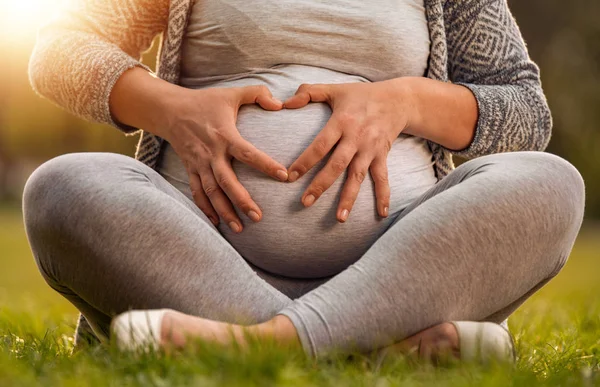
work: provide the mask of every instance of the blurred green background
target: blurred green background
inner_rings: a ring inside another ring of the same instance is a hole
[[[10,300],[26,300],[22,296],[30,294],[36,305],[57,306],[72,313],[72,309],[44,285],[36,271],[23,232],[19,210],[22,187],[28,176],[41,162],[63,153],[85,151],[108,151],[132,155],[138,137],[126,137],[116,130],[109,127],[87,123],[68,114],[32,92],[28,81],[27,64],[35,39],[35,30],[54,11],[57,2],[48,0],[32,0],[26,1],[0,0],[0,286],[0,308]],[[549,151],[568,159],[580,170],[587,184],[587,213],[586,226],[588,239],[595,239],[597,234],[593,225],[600,216],[600,162],[596,159],[600,154],[600,27],[600,0],[579,0],[568,2],[556,0],[534,0],[522,1],[510,0],[510,5],[523,33],[532,57],[541,67],[543,84],[554,116],[554,131]],[[600,267],[597,263],[598,250],[586,248],[586,269],[596,273]],[[146,54],[147,61],[152,64],[155,51]]]

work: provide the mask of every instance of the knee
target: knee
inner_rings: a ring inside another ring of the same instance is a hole
[[[78,213],[78,204],[93,193],[97,184],[101,184],[102,174],[109,173],[107,164],[113,161],[114,156],[126,158],[125,156],[94,153],[75,153],[59,156],[46,162],[36,169],[28,179],[25,185],[23,195],[23,210],[25,226],[28,231],[44,226],[51,226],[56,229],[66,217]]]
[[[585,205],[585,186],[583,178],[579,172],[572,164],[560,157],[549,153],[535,152],[526,152],[520,160],[520,172],[514,172],[521,175],[521,183],[528,183],[529,189],[522,184],[519,189],[529,192],[530,198],[528,202],[533,203],[538,214],[533,214],[532,219],[538,219],[537,230],[547,238],[547,243],[558,256],[558,261],[555,268],[550,277],[555,276],[564,267],[583,222]]]
[[[546,153],[542,160],[553,175],[553,189],[549,189],[548,196],[557,198],[553,201],[558,212],[554,218],[562,232],[562,254],[555,270],[552,274],[552,276],[556,275],[565,266],[582,224],[584,218],[585,206],[585,184],[583,178],[578,170],[569,162],[557,156]]]
[[[552,209],[571,214],[576,218],[582,218],[585,204],[585,186],[582,176],[574,166],[559,156],[543,152],[513,152],[486,156],[470,161],[474,166],[468,170],[469,177],[477,175],[483,185],[489,186],[491,191],[500,191],[512,197],[516,197],[541,210],[548,210]]]
[[[35,259],[42,275],[49,284],[54,287],[56,275],[54,260],[50,256],[60,257],[60,254],[47,254],[58,242],[63,241],[62,228],[63,221],[67,214],[68,206],[65,201],[73,199],[65,198],[65,191],[73,191],[68,185],[78,185],[71,180],[77,179],[78,164],[84,161],[76,153],[57,157],[46,162],[36,169],[28,179],[24,188],[23,197],[23,213],[25,230]]]
[[[528,152],[526,163],[530,166],[524,170],[531,170],[529,178],[534,179],[536,185],[540,186],[543,190],[539,193],[543,195],[540,199],[545,201],[560,213],[564,214],[566,219],[570,219],[571,222],[575,224],[578,229],[583,219],[585,204],[585,184],[583,178],[579,172],[571,163],[560,157],[549,153],[535,152]]]
[[[43,223],[50,224],[58,222],[60,217],[59,210],[62,206],[60,205],[64,198],[66,191],[72,191],[73,186],[77,185],[75,181],[79,179],[77,175],[81,170],[82,162],[85,163],[84,158],[77,154],[70,154],[57,157],[46,162],[37,168],[28,179],[25,185],[23,193],[23,210],[25,226],[29,233],[35,228]]]
[[[56,232],[61,228],[66,229],[76,226],[81,216],[88,216],[96,209],[102,210],[107,204],[106,196],[117,195],[116,191],[129,181],[137,181],[140,177],[147,180],[152,170],[148,167],[130,157],[122,155],[109,153],[74,153],[60,156],[46,162],[36,169],[26,183],[23,194],[23,209],[25,225],[28,232],[36,228],[46,229],[50,228]]]

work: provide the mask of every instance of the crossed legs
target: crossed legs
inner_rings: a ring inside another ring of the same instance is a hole
[[[83,313],[96,333],[106,336],[111,316],[132,309],[172,308],[182,312],[176,323],[192,335],[201,325],[217,321],[261,327],[259,334],[299,342],[309,355],[318,356],[333,350],[371,350],[396,343],[426,329],[450,320],[502,321],[533,293],[558,273],[566,261],[583,218],[584,188],[580,174],[564,160],[546,153],[522,152],[488,156],[465,163],[404,210],[386,232],[359,261],[330,280],[299,282],[290,289],[289,282],[254,269],[224,240],[194,204],[156,172],[131,158],[109,154],[77,154],[62,156],[43,165],[31,176],[24,193],[24,213],[27,232],[38,265],[47,283],[71,301]],[[285,294],[276,288],[289,286]]]

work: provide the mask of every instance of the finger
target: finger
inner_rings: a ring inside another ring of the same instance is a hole
[[[291,97],[283,103],[283,106],[288,109],[295,109],[303,107],[312,102],[330,102],[330,97],[331,85],[323,84],[302,84],[297,90],[294,96]]]
[[[193,198],[195,203],[201,210],[211,221],[216,227],[219,223],[219,217],[217,213],[203,189],[200,177],[197,173],[188,170],[189,183]]]
[[[347,168],[356,153],[356,147],[349,142],[340,142],[331,156],[323,169],[318,173],[304,193],[302,198],[302,202],[306,207],[310,207],[337,179]]]
[[[215,178],[212,169],[208,166],[207,166],[200,169],[199,173],[203,189],[206,195],[209,199],[212,205],[219,215],[232,230],[237,233],[241,232],[243,228],[242,223],[235,211],[231,202],[220,187]]]
[[[387,155],[381,155],[374,159],[370,167],[370,172],[375,188],[375,193],[377,204],[377,211],[381,217],[387,217],[389,213],[390,191],[388,176],[387,159]]]
[[[288,175],[286,167],[272,159],[270,156],[256,148],[256,147],[240,136],[231,143],[228,151],[231,156],[240,161],[276,179],[284,182],[288,180]]]
[[[372,158],[365,155],[357,154],[350,164],[346,180],[341,194],[336,216],[339,222],[345,222],[348,218],[360,190],[361,185],[369,170],[369,166],[372,162]]]
[[[292,164],[288,169],[289,181],[293,182],[297,180],[305,174],[316,164],[326,156],[340,139],[342,134],[342,133],[336,119],[332,116],[324,128],[319,133],[308,147],[304,151]]]
[[[283,109],[283,103],[277,99],[273,97],[271,92],[268,87],[261,85],[254,86],[250,86],[239,88],[239,105],[250,104],[259,104],[263,109],[275,111]]]
[[[233,170],[230,162],[226,160],[218,160],[213,163],[212,167],[215,179],[220,187],[225,193],[233,205],[238,208],[253,221],[256,222],[260,221],[262,214],[260,209],[257,204],[253,201],[250,195],[237,178]]]

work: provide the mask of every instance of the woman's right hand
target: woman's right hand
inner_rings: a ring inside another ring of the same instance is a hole
[[[264,86],[249,86],[238,88],[215,88],[196,90],[180,88],[180,94],[168,110],[164,137],[183,161],[188,173],[190,187],[196,204],[211,220],[215,225],[219,225],[219,217],[235,232],[241,232],[243,227],[241,220],[234,209],[234,205],[256,223],[261,219],[263,213],[247,191],[238,180],[233,170],[231,162],[232,157],[278,180],[285,182],[288,178],[286,168],[242,138],[236,126],[238,111],[242,105],[256,103],[266,110],[276,111],[282,109],[283,104],[272,96],[268,88]]]
[[[123,73],[115,84],[110,95],[109,105],[114,121],[132,128],[142,128],[168,141],[182,160],[188,172],[191,188],[196,205],[218,226],[221,217],[234,232],[241,232],[243,225],[232,205],[237,207],[253,221],[259,221],[263,213],[236,177],[231,165],[232,157],[282,181],[288,181],[287,169],[241,137],[236,126],[238,112],[241,105],[256,103],[266,110],[281,110],[283,103],[273,98],[266,86],[252,86],[240,88],[214,88],[195,90],[184,88],[155,77],[144,69],[137,67]]]

